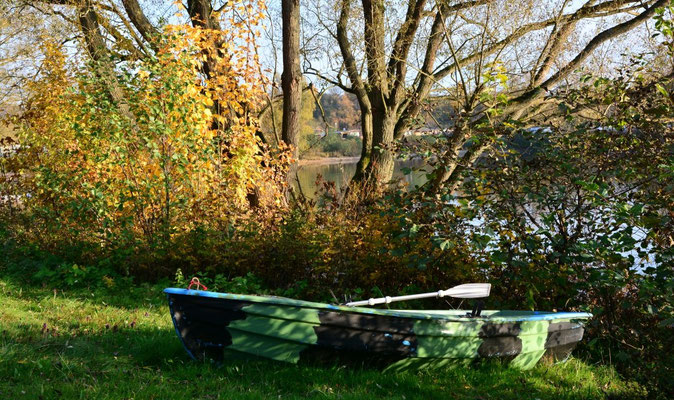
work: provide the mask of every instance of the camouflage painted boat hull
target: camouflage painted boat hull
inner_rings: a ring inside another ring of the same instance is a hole
[[[170,310],[176,331],[189,355],[195,359],[224,360],[225,349],[251,356],[257,356],[291,363],[354,362],[392,370],[445,366],[457,364],[468,364],[481,359],[500,358],[519,368],[526,369],[533,367],[541,358],[548,357],[554,360],[565,360],[583,336],[583,322],[592,316],[586,313],[553,313],[518,311],[483,311],[481,317],[466,317],[466,311],[457,310],[421,311],[393,310],[339,306],[275,297],[228,294],[194,290],[170,288],[165,290],[168,296]]]

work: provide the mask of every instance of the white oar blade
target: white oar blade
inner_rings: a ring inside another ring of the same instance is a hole
[[[481,298],[488,297],[490,293],[491,284],[485,283],[472,283],[468,284],[464,284],[456,286],[444,292],[444,296],[450,296],[456,298],[468,299],[475,298]]]

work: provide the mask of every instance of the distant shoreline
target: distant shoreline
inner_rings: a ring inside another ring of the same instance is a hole
[[[298,161],[298,165],[302,166],[307,165],[321,165],[342,164],[346,164],[357,163],[360,157],[356,156],[357,157],[331,157],[311,159],[302,159]]]

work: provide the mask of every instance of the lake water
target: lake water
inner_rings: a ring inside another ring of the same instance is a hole
[[[318,187],[316,183],[319,174],[323,181],[334,182],[335,186],[339,189],[346,187],[356,171],[357,158],[355,159],[350,159],[334,161],[327,159],[323,162],[319,163],[311,163],[299,166],[297,173],[302,192],[309,198],[315,198]],[[394,180],[410,188],[420,185],[423,185],[426,181],[426,172],[419,169],[424,163],[420,160],[396,161],[394,172]],[[403,173],[403,168],[409,168],[413,171],[407,175]],[[296,188],[298,184],[296,180],[295,184]]]

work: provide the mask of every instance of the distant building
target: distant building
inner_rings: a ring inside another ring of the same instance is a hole
[[[417,129],[408,131],[404,133],[404,136],[428,136],[430,135],[435,136],[443,134],[443,130],[441,129],[433,129],[425,127]]]
[[[345,139],[351,137],[361,137],[361,131],[356,129],[357,130],[346,130],[338,132],[344,140]]]

